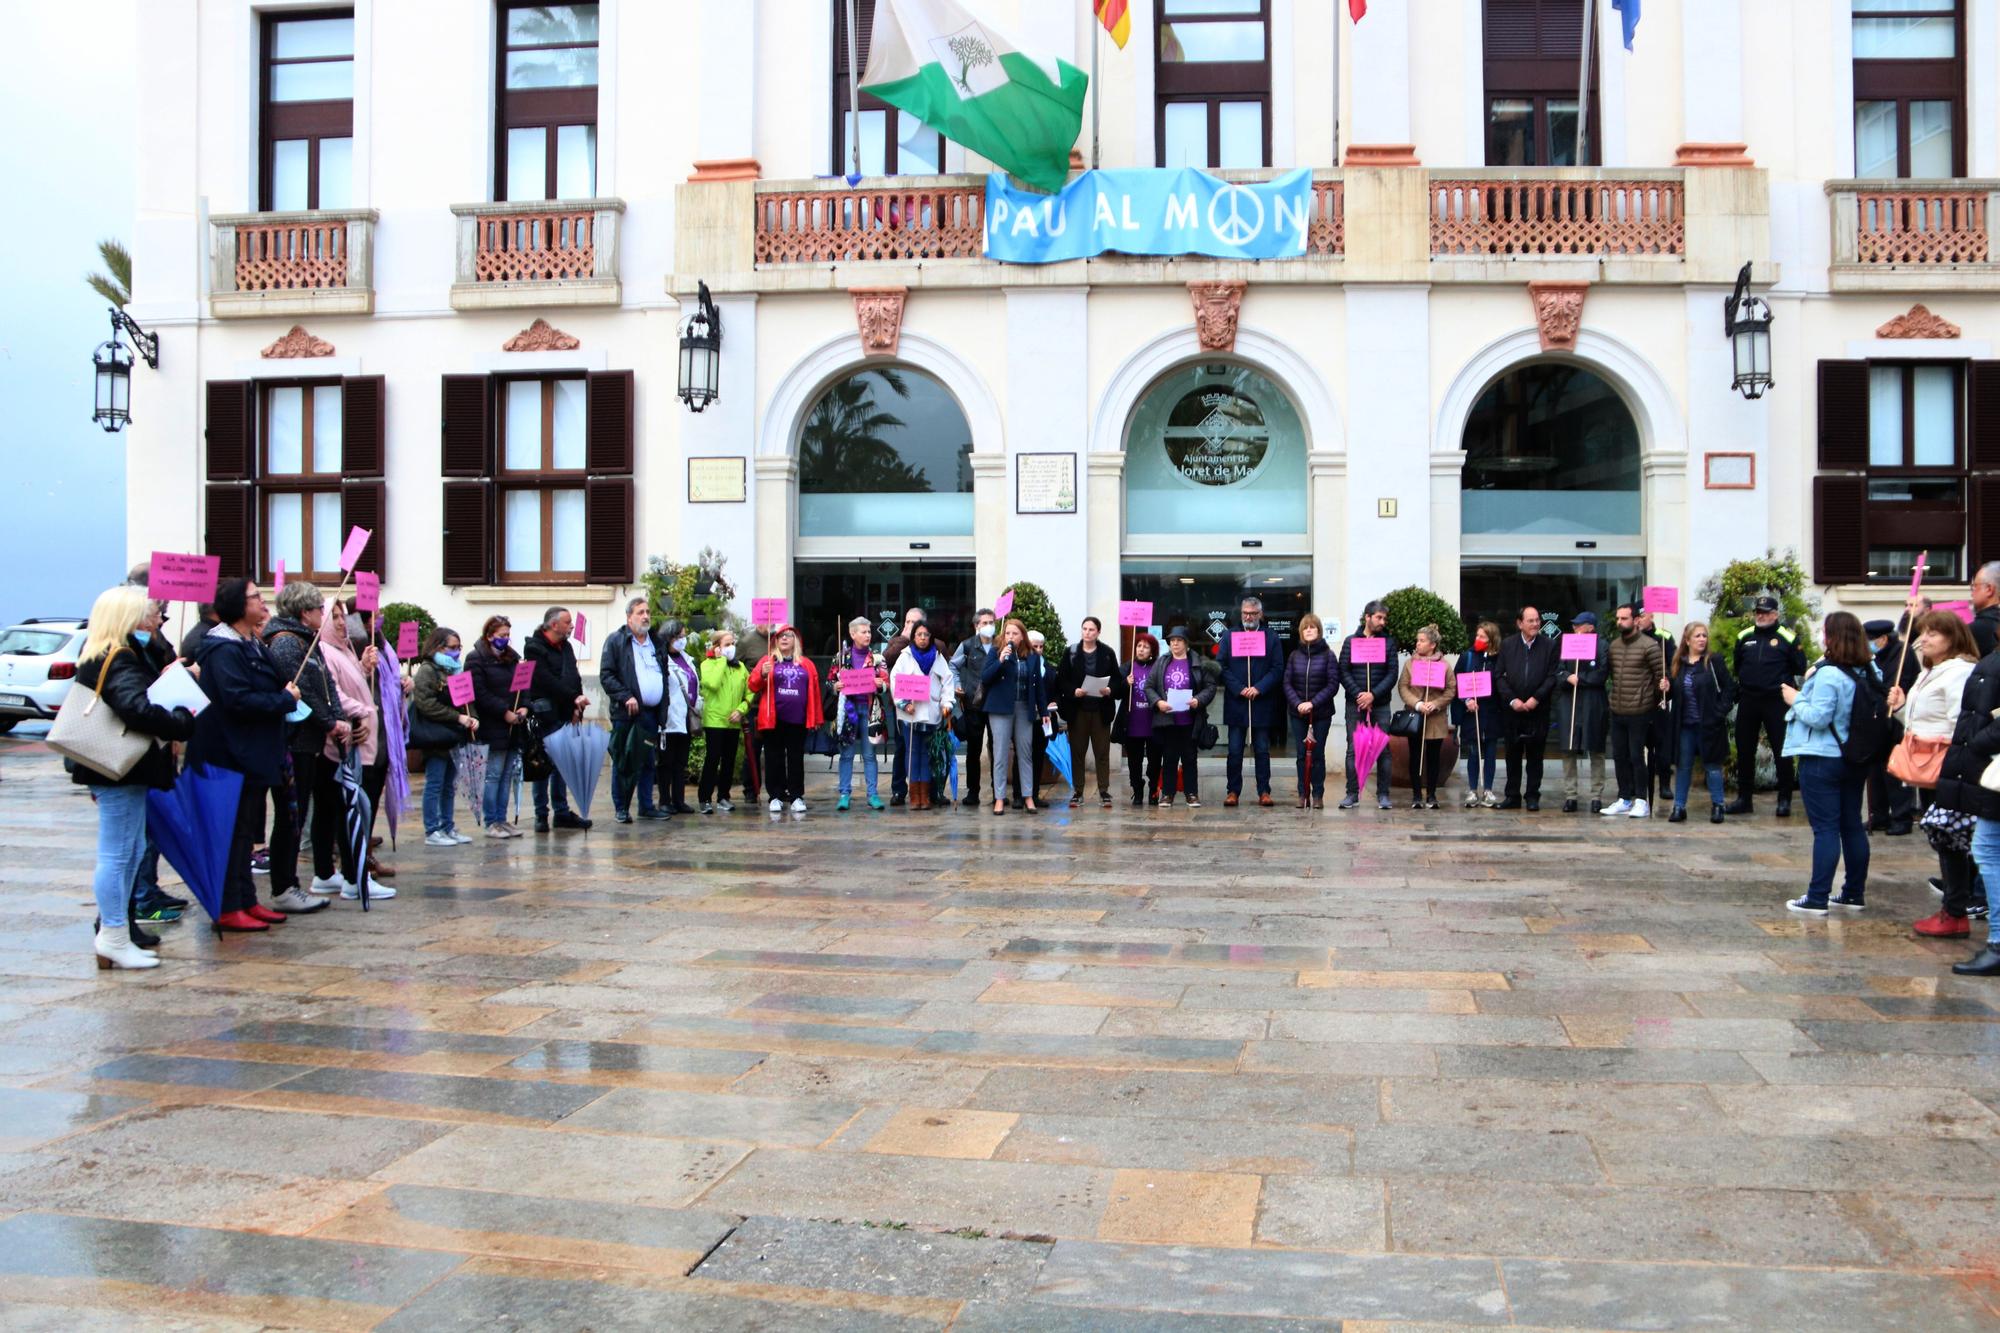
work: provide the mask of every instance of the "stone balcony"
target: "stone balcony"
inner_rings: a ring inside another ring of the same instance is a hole
[[[372,268],[373,235],[377,214],[374,210],[324,210],[211,215],[210,314],[217,319],[330,314],[367,314],[373,310]]]
[[[1894,179],[1829,181],[1826,186],[1831,212],[1830,287],[1836,292],[2000,291],[2000,180],[1962,178],[1931,181]]]
[[[605,305],[616,306],[623,300],[618,264],[618,234],[625,203],[618,198],[457,204],[451,210],[458,220],[454,278],[449,302],[455,310]]]

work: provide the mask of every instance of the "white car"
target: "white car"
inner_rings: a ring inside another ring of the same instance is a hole
[[[51,720],[64,701],[76,674],[79,654],[86,637],[86,622],[80,618],[52,617],[30,619],[0,631],[0,735],[12,730],[21,720]]]

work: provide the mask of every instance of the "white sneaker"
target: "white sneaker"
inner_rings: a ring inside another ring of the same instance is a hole
[[[396,889],[371,879],[369,890],[369,897],[371,901],[390,899],[396,897]],[[360,896],[358,886],[350,884],[342,888],[340,895],[344,900],[356,900]]]
[[[454,848],[459,845],[458,841],[447,832],[440,830],[426,835],[424,842],[427,847],[443,847]],[[343,883],[342,887],[344,891],[348,886]]]
[[[1643,819],[1650,817],[1650,808],[1647,800],[1641,799],[1632,803],[1626,816],[1633,818]]]
[[[726,814],[733,812],[734,807],[732,803],[724,798],[715,802],[715,808],[719,811]]]
[[[326,908],[330,904],[323,898],[313,897],[303,889],[296,886],[272,897],[271,903],[272,907],[290,914],[309,914]]]
[[[1463,798],[1462,805],[1466,808],[1474,808],[1481,803],[1480,793],[1475,790],[1468,790]]]
[[[784,806],[781,800],[774,798],[769,801],[768,809],[770,813],[775,814],[782,813]]]
[[[1606,817],[1624,815],[1629,815],[1633,809],[1633,803],[1629,800],[1622,798],[1600,811],[1601,815]]]
[[[1497,808],[1500,803],[1500,799],[1496,792],[1489,788],[1483,794],[1481,804],[1487,808]]]
[[[485,835],[488,839],[499,840],[505,840],[512,836],[507,830],[504,824],[496,822],[487,825],[485,829]]]
[[[310,885],[310,892],[317,895],[330,896],[337,894],[347,883],[341,875],[337,873],[327,878],[314,877]]]
[[[807,810],[807,806],[803,798],[797,798],[792,801],[790,808],[792,813],[799,814],[804,814]]]
[[[474,841],[474,838],[461,833],[454,828],[447,831],[447,834],[455,844],[468,844]]]

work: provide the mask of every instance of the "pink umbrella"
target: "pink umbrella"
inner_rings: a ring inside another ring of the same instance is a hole
[[[1356,790],[1361,786],[1388,745],[1390,738],[1385,731],[1370,722],[1357,727],[1354,736],[1354,748],[1357,767]],[[1378,796],[1385,794],[1378,791]]]

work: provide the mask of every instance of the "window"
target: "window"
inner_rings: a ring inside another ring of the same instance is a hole
[[[263,23],[260,137],[260,208],[269,212],[346,208],[352,205],[352,120],[354,73],[354,22],[351,10],[265,16]]]
[[[213,381],[206,384],[204,527],[204,552],[221,558],[220,574],[272,582],[281,560],[288,577],[337,584],[343,578],[338,559],[348,532],[358,525],[374,534],[357,567],[381,576],[385,570],[385,380],[379,376],[316,380]]]
[[[634,375],[628,371],[535,376],[446,375],[442,394],[443,581],[448,584],[630,583],[633,579],[633,457]]]
[[[1589,105],[1581,156],[1578,151],[1579,69],[1585,5],[1582,0],[1485,0],[1483,33],[1487,166],[1567,166],[1596,164],[1599,160],[1595,52],[1593,48]]]
[[[1126,435],[1125,507],[1127,533],[1166,536],[1249,534],[1303,534],[1307,532],[1306,434],[1295,406],[1277,384],[1255,370],[1230,362],[1204,362],[1172,371],[1149,389],[1136,408]]]
[[[914,367],[894,366],[856,372],[831,385],[808,413],[799,442],[800,497],[799,530],[802,537],[971,536],[974,522],[971,431],[957,402],[939,381]]]
[[[1214,169],[1259,168],[1269,165],[1271,140],[1269,0],[1158,0],[1158,40],[1155,53],[1156,125],[1158,166]]]
[[[1927,579],[1961,583],[1977,565],[2000,557],[2000,362],[1895,362],[1821,361],[1818,388],[1818,467],[1814,485],[1814,577],[1821,582],[1907,582],[1919,552],[1929,551]]]
[[[858,122],[859,170],[863,176],[939,174],[943,169],[943,138],[915,117],[894,108],[869,93],[860,93]],[[850,115],[851,72],[856,79],[866,67],[876,0],[853,0],[858,61],[849,64],[847,13],[850,0],[832,0],[834,66],[833,73],[832,175],[843,175],[853,170],[855,118]]]
[[[1507,372],[1481,394],[1468,418],[1463,438],[1466,458],[1462,479],[1462,531],[1526,537],[1553,536],[1563,548],[1574,547],[1573,536],[1629,536],[1641,533],[1641,452],[1638,431],[1629,408],[1609,382],[1586,368],[1567,362],[1531,362]]]
[[[1852,0],[1855,174],[1859,178],[1943,178],[1965,175],[1963,27],[1958,0]]]
[[[596,197],[599,5],[595,4],[544,5],[501,0],[495,188],[499,200],[591,199]]]

